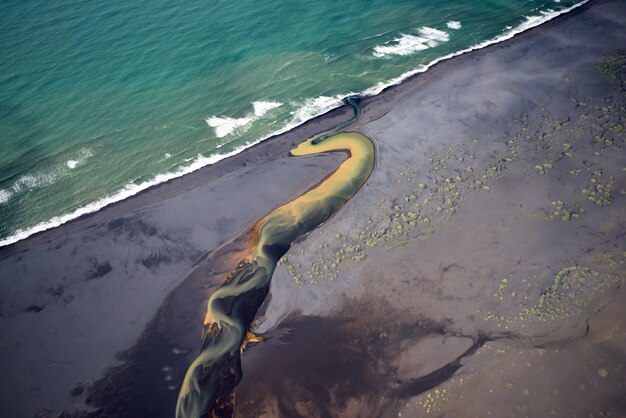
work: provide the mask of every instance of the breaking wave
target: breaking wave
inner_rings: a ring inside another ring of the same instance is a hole
[[[275,108],[280,107],[282,103],[271,101],[258,101],[253,103],[253,111],[245,116],[243,117],[237,118],[221,116],[211,116],[205,119],[207,125],[213,128],[216,137],[221,138],[234,133],[242,133],[249,129],[249,128],[253,122],[261,118],[270,111]]]
[[[374,46],[373,55],[378,58],[387,57],[393,55],[398,55],[403,56],[412,54],[419,51],[434,47],[449,40],[449,33],[440,30],[428,27],[423,27],[418,30],[418,35],[401,34],[401,37],[395,39],[382,45]]]
[[[369,96],[377,95],[385,89],[391,86],[399,84],[403,81],[415,75],[426,71],[433,66],[438,63],[460,55],[508,40],[521,33],[538,26],[559,16],[568,13],[589,2],[589,0],[584,0],[572,6],[558,11],[551,10],[543,11],[538,15],[524,17],[525,20],[516,27],[507,27],[503,34],[489,40],[474,45],[462,50],[445,55],[434,60],[427,64],[405,73],[400,76],[386,82],[380,82],[375,86],[364,91],[362,95]]]
[[[3,204],[7,202],[11,199],[12,195],[13,194],[9,191],[4,189],[0,189],[0,204]]]

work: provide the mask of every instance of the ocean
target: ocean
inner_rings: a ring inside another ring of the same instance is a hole
[[[479,2],[464,0],[368,0],[250,1],[190,1],[138,0],[126,2],[79,1],[7,0],[0,3],[0,188],[0,247],[131,196],[142,190],[230,156],[278,132],[282,132],[340,105],[343,97],[357,93],[373,95],[444,58],[498,42],[579,6],[581,0],[494,0]]]

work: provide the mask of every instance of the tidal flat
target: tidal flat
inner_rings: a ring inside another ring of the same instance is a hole
[[[336,215],[292,246],[276,268],[268,296],[251,328],[264,341],[248,346],[242,356],[243,379],[235,392],[235,417],[451,417],[624,416],[626,412],[626,307],[623,302],[626,255],[626,3],[618,1],[598,0],[505,42],[442,62],[428,71],[363,102],[361,120],[348,128],[368,136],[376,145],[377,164],[367,183]],[[248,249],[245,231],[261,217],[319,183],[341,163],[342,155],[289,158],[285,152],[294,144],[350,116],[343,109],[288,134],[261,144],[222,164],[165,185],[91,216],[0,250],[2,337],[0,409],[11,416],[66,417],[172,417],[184,372],[198,353],[206,301]]]

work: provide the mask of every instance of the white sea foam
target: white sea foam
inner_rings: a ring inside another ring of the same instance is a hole
[[[290,125],[292,126],[296,126],[308,120],[325,113],[337,107],[341,106],[343,96],[337,96],[332,97],[328,96],[320,96],[316,98],[305,100],[300,107],[298,107],[295,111],[291,112],[292,118]]]
[[[0,205],[5,203],[8,202],[11,198],[13,194],[11,191],[3,189],[0,189]]]
[[[427,27],[423,27],[419,29],[419,35],[427,39],[427,46],[432,47],[437,46],[438,44],[449,41],[449,34],[444,31],[432,28]]]
[[[84,163],[86,159],[90,157],[93,153],[88,149],[83,149],[73,158],[68,160],[62,165],[56,165],[45,171],[41,171],[20,176],[11,186],[9,191],[13,195],[25,192],[39,188],[49,186],[53,184],[61,178],[69,173],[69,171]]]
[[[78,156],[74,159],[70,159],[66,162],[66,166],[70,169],[74,169],[78,166],[84,164],[85,160],[92,156],[92,152],[88,149],[82,149],[78,154]]]
[[[323,96],[306,101],[302,108],[307,110],[300,110],[292,113],[293,117],[291,122],[281,129],[267,136],[237,148],[230,152],[222,154],[217,154],[207,157],[199,156],[189,165],[172,172],[158,175],[152,180],[139,184],[129,184],[117,193],[94,202],[69,213],[58,216],[27,229],[15,231],[13,235],[0,240],[0,247],[12,244],[39,232],[56,227],[86,214],[96,212],[104,207],[132,196],[148,188],[195,171],[205,166],[213,164],[221,160],[237,154],[250,147],[271,137],[285,132],[306,121],[303,117],[310,115],[309,119],[320,115],[341,105],[340,97],[331,98],[335,101],[328,100],[328,96]],[[525,22],[515,28],[508,29],[503,35],[468,48],[439,58],[428,64],[406,73],[385,83],[380,83],[362,93],[365,95],[376,95],[389,86],[395,85],[416,74],[424,72],[437,63],[465,53],[507,40],[522,32],[546,22],[560,15],[565,14],[587,3],[590,0],[584,0],[579,3],[562,10],[536,16],[527,17]]]
[[[447,23],[447,27],[450,29],[457,30],[461,28],[462,26],[460,22],[458,21],[450,21],[448,22]]]
[[[507,27],[506,31],[501,35],[497,37],[469,47],[465,49],[440,57],[411,71],[405,73],[400,76],[385,82],[381,82],[374,86],[364,91],[362,95],[369,96],[377,95],[385,89],[391,86],[396,85],[416,74],[423,73],[433,66],[438,63],[460,55],[511,39],[518,34],[547,22],[563,14],[566,14],[587,3],[590,0],[584,0],[572,6],[558,11],[541,12],[539,15],[525,17],[525,21],[516,27]]]
[[[418,35],[403,34],[399,37],[388,43],[374,47],[373,54],[377,58],[387,57],[393,55],[399,55],[403,56],[412,54],[419,51],[434,47],[449,40],[449,34],[440,30],[428,27],[423,27],[418,30]]]
[[[12,235],[6,238],[0,240],[0,247],[8,245],[24,239],[36,233],[59,226],[69,221],[77,218],[83,215],[95,212],[113,203],[123,200],[136,194],[150,187],[187,174],[206,166],[239,153],[248,146],[243,146],[224,154],[218,154],[207,157],[199,156],[189,166],[183,167],[173,172],[157,175],[154,179],[139,184],[131,183],[127,185],[118,192],[89,204],[69,213],[54,217],[46,222],[42,222],[28,229],[19,229]]]
[[[253,102],[253,104],[254,112],[255,116],[261,117],[265,115],[266,113],[275,108],[279,107],[283,104],[282,103],[273,101],[255,101],[257,102]]]
[[[24,190],[28,190],[37,187],[41,182],[34,175],[30,174],[25,174],[27,175],[20,176],[13,184],[11,188],[13,191],[13,193],[19,193]]]
[[[65,174],[63,168],[57,167],[45,172],[39,172],[31,174],[26,174],[21,176],[15,181],[11,187],[13,194],[25,192],[50,185],[54,183]]]
[[[220,138],[235,133],[243,133],[250,127],[253,122],[261,118],[269,111],[282,105],[282,103],[270,101],[258,101],[253,103],[253,111],[245,116],[240,118],[236,118],[220,116],[211,116],[205,119],[207,125],[213,128],[216,137]]]
[[[426,39],[413,35],[409,35],[401,34],[401,37],[395,39],[389,43],[382,45],[376,46],[373,51],[373,55],[378,58],[385,57],[392,55],[409,55],[428,48],[426,45]]]
[[[212,116],[205,119],[207,125],[213,128],[216,137],[221,138],[225,136],[233,133],[238,130],[245,128],[254,120],[250,117],[237,118],[223,117]]]

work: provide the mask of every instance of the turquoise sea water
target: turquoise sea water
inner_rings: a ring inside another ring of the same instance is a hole
[[[339,105],[341,97],[354,93],[375,93],[437,59],[494,40],[503,39],[566,11],[580,0],[495,0],[479,2],[464,0],[363,0],[255,1],[188,1],[140,0],[124,2],[80,1],[6,0],[0,3],[0,236],[1,246],[121,199],[154,184],[214,162],[276,132],[284,130]]]

